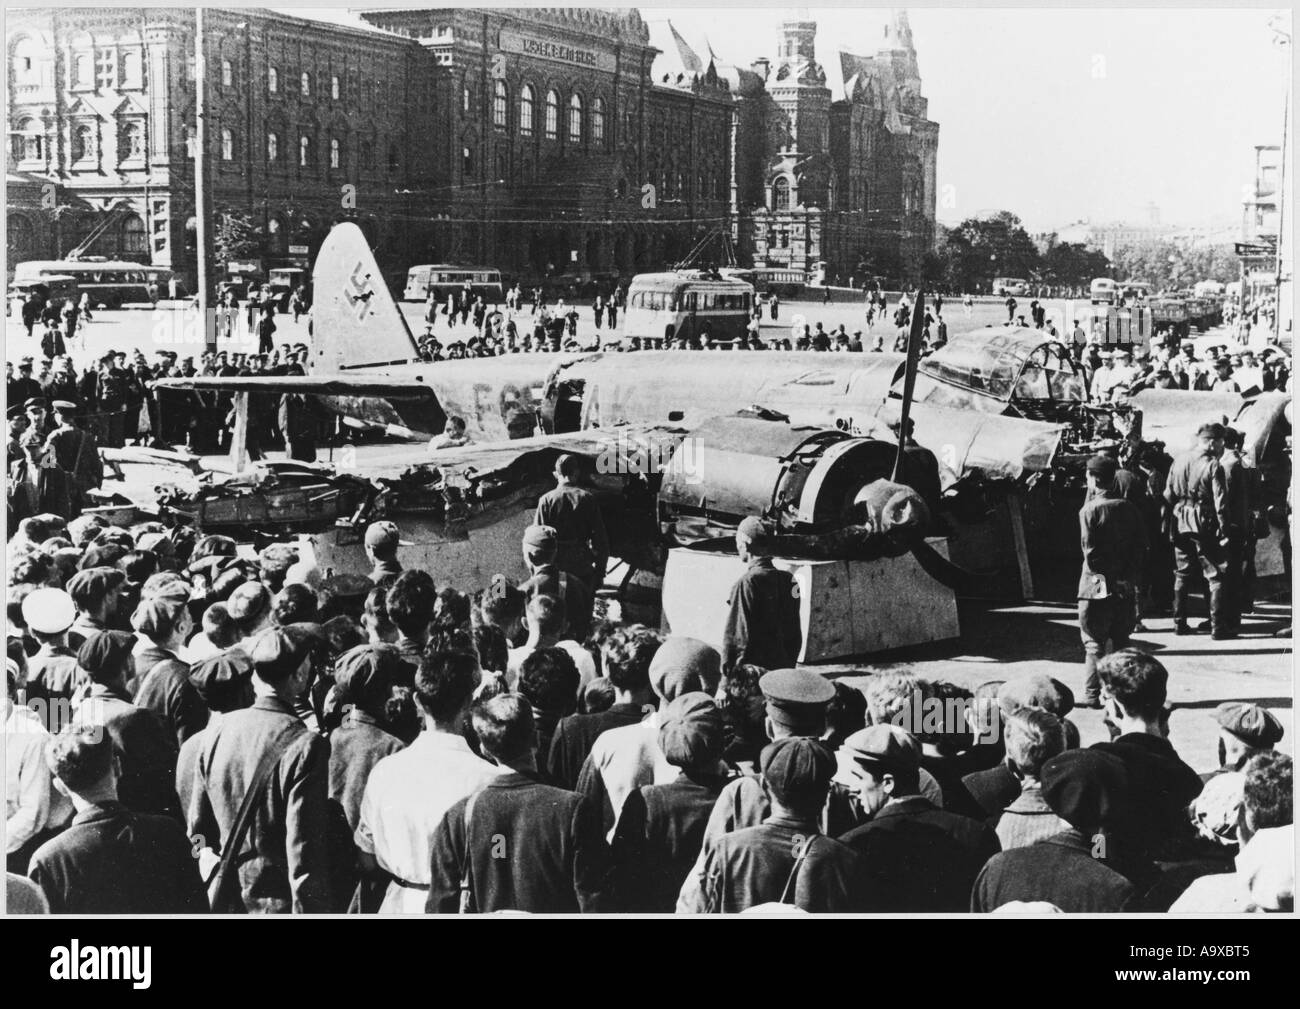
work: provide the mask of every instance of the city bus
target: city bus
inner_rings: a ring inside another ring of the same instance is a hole
[[[1029,282],[1023,278],[1005,277],[997,277],[992,282],[992,291],[1000,297],[1014,296],[1019,297],[1027,296],[1030,292]]]
[[[91,258],[82,260],[30,261],[16,264],[13,283],[40,281],[48,277],[73,278],[80,292],[89,293],[92,303],[114,309],[126,303],[154,302],[170,296],[170,286],[173,275],[171,270],[138,263]]]
[[[803,271],[786,267],[755,267],[751,268],[723,268],[719,272],[722,276],[732,278],[750,284],[760,299],[768,298],[775,293],[779,298],[794,299],[803,293],[806,283],[806,277]]]
[[[1118,292],[1116,283],[1108,278],[1095,278],[1090,285],[1090,301],[1094,304],[1115,304],[1118,300]]]
[[[694,339],[706,331],[714,342],[734,341],[746,335],[754,303],[754,286],[741,280],[706,271],[680,271],[668,273],[641,274],[634,277],[628,291],[623,334],[624,339],[639,338],[657,346],[661,341],[681,338]]]
[[[409,269],[403,298],[407,301],[426,301],[431,291],[437,301],[445,301],[449,294],[462,292],[467,281],[474,296],[483,298],[486,304],[500,304],[504,299],[502,280],[499,270],[483,267],[473,267],[444,264],[416,265]]]

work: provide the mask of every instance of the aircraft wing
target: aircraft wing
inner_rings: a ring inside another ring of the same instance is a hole
[[[929,403],[913,403],[912,410],[915,437],[918,443],[934,452],[939,462],[942,486],[946,488],[971,472],[978,472],[987,479],[1015,479],[1050,469],[1067,426],[994,414],[936,406]]]
[[[233,376],[198,376],[161,379],[154,383],[155,388],[187,391],[254,392],[273,394],[295,393],[328,396],[373,396],[388,399],[437,399],[434,390],[426,383],[414,377],[395,374],[345,374],[339,375]]]

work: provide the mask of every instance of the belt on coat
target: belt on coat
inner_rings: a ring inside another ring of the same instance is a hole
[[[401,887],[415,890],[428,891],[431,887],[431,883],[419,883],[411,882],[396,876],[392,876],[392,881]]]

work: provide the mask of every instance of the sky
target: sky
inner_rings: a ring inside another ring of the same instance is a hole
[[[1275,45],[1269,25],[1275,9],[909,8],[909,15],[930,118],[940,124],[937,175],[940,220],[950,224],[991,210],[1013,210],[1031,231],[1052,230],[1078,220],[1144,222],[1153,202],[1165,223],[1196,225],[1239,221],[1244,188],[1253,176],[1254,145],[1280,142],[1290,49]],[[775,51],[781,22],[796,8],[749,3],[739,7],[639,7],[644,19],[670,19],[689,38],[707,37],[715,52],[741,67]],[[817,57],[829,73],[838,49],[869,55],[880,46],[889,9],[858,6],[804,9],[818,24]],[[287,13],[345,22],[352,16],[342,9],[284,8]]]

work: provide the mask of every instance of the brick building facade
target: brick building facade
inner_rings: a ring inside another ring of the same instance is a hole
[[[646,23],[634,9],[546,8],[364,11],[365,27],[340,26],[257,9],[205,11],[209,158],[215,212],[234,211],[253,218],[270,263],[313,255],[334,221],[358,220],[386,270],[399,271],[416,262],[481,262],[520,276],[627,274],[673,264],[710,230],[729,229],[741,261],[772,262],[848,277],[871,252],[891,249],[913,263],[933,241],[937,126],[927,120],[906,15],[895,15],[889,44],[872,58],[841,55],[829,80],[815,58],[813,22],[791,21],[783,27],[777,60],[739,69],[718,58],[707,42],[691,44],[668,22]],[[175,7],[12,10],[7,20],[9,156],[9,261],[61,256],[99,228],[89,253],[171,266],[192,281],[195,264],[194,138],[195,120],[194,11]]]

